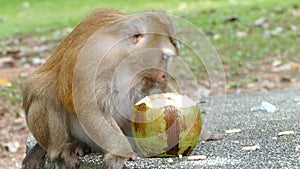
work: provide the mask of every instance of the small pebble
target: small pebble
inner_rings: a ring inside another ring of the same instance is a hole
[[[241,143],[237,140],[235,140],[231,142],[234,144],[239,144]]]
[[[296,146],[295,150],[298,152],[300,152],[300,145]]]
[[[39,65],[45,63],[45,60],[41,59],[37,57],[32,59],[32,63],[35,65]]]
[[[20,146],[20,143],[15,141],[16,142],[10,142],[5,145],[5,147],[8,151],[12,153],[16,153],[18,150]]]
[[[166,161],[168,161],[168,163],[173,163],[174,162],[172,158],[170,158]]]

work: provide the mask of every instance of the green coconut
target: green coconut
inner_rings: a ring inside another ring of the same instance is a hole
[[[138,149],[144,157],[169,157],[181,155],[189,155],[195,147],[199,138],[201,130],[201,112],[196,102],[186,96],[175,93],[165,93],[161,94],[157,94],[145,97],[135,104],[132,116],[132,135]]]

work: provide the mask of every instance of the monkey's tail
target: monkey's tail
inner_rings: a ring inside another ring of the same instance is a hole
[[[34,169],[38,163],[40,163],[43,159],[46,153],[46,152],[37,142],[35,145],[28,154],[27,154],[22,163],[22,168],[20,169]]]

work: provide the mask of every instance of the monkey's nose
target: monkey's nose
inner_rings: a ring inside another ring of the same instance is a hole
[[[144,77],[144,85],[148,87],[155,87],[156,83],[162,83],[164,82],[166,77],[165,72],[164,72],[160,70],[156,70],[154,71],[153,71],[151,75],[147,77]]]
[[[165,81],[165,72],[161,71],[160,72],[159,70],[158,75],[155,81],[159,83],[161,83]]]

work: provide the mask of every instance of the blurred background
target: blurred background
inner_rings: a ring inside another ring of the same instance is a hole
[[[166,11],[189,21],[205,34],[216,50],[222,62],[226,77],[225,94],[235,94],[283,89],[300,88],[300,0],[287,0],[283,1],[273,0],[174,0],[153,0],[149,1],[141,0],[116,1],[108,0],[87,0],[83,1],[75,0],[32,0],[28,1],[16,0],[0,0],[0,168],[20,168],[25,151],[25,140],[29,133],[21,106],[21,95],[20,91],[23,82],[29,74],[45,62],[57,46],[90,11],[98,7],[112,7],[127,13],[133,13],[152,9]],[[201,96],[211,96],[209,77],[200,59],[190,56],[183,51],[184,61],[189,64],[199,83]],[[201,42],[190,40],[193,47],[201,46]],[[179,33],[182,28],[178,27]]]

